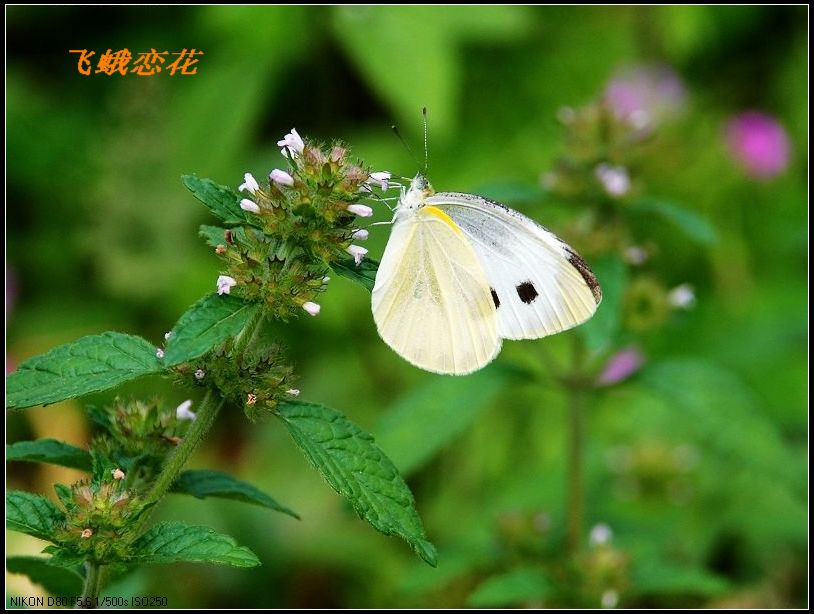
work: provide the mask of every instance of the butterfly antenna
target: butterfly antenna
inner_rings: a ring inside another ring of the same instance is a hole
[[[423,107],[422,111],[423,119],[424,145],[424,161],[423,174],[426,178],[428,171],[428,117],[427,108]]]
[[[416,157],[413,151],[409,145],[403,137],[397,125],[392,125],[391,128],[397,137],[401,142],[417,166],[419,165],[418,159]]]

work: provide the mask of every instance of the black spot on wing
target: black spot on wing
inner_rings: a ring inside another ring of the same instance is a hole
[[[568,260],[573,267],[579,272],[590,289],[597,304],[599,304],[602,298],[602,292],[598,280],[585,261],[569,247],[565,245],[565,249]]]
[[[516,286],[517,293],[522,302],[526,304],[530,304],[538,297],[538,293],[531,281],[527,281],[521,283]]]
[[[494,288],[490,288],[491,296],[496,309],[500,307],[500,301],[498,296]]]

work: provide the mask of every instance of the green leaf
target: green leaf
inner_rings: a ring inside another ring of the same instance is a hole
[[[205,225],[201,225],[199,229],[199,236],[205,239],[208,245],[215,247],[219,245],[225,245],[226,243],[225,233],[226,229],[218,226]]]
[[[53,502],[43,496],[21,491],[8,491],[6,495],[6,528],[50,541],[57,525],[65,520],[64,515]]]
[[[577,329],[584,337],[588,350],[601,350],[612,343],[620,327],[622,307],[622,300],[627,281],[627,271],[625,265],[618,257],[610,256],[592,263],[592,268],[602,289],[602,301],[594,316]]]
[[[59,346],[44,354],[25,361],[7,379],[7,407],[13,409],[52,403],[104,390],[145,375],[161,372],[166,367],[156,357],[156,347],[140,337],[114,332],[107,332],[103,334],[84,337],[72,343]]]
[[[424,561],[433,566],[437,564],[436,549],[427,539],[411,493],[393,464],[374,443],[373,437],[359,428],[338,411],[321,405],[301,402],[284,402],[278,406],[277,414],[285,423],[292,437],[309,461],[335,490],[349,501],[358,514],[385,535],[398,535],[407,541]]]
[[[717,243],[718,235],[714,227],[704,218],[695,212],[670,202],[651,198],[643,198],[632,204],[631,208],[634,212],[646,214],[655,214],[673,225],[685,234],[687,238],[691,239],[700,244],[709,246]]]
[[[54,545],[49,545],[43,549],[43,553],[52,555],[47,561],[49,565],[69,569],[75,569],[82,566],[87,558],[84,554]]]
[[[211,212],[222,220],[226,225],[250,224],[251,223],[245,211],[241,209],[239,204],[242,198],[230,189],[224,186],[219,185],[209,179],[201,179],[195,176],[185,175],[182,179],[183,184],[191,191],[196,198],[209,208]]]
[[[507,375],[494,369],[479,372],[465,378],[434,377],[424,386],[416,390],[394,404],[382,417],[376,430],[378,445],[387,451],[391,459],[405,476],[418,469],[457,436],[470,426],[493,401],[505,383]]]
[[[197,498],[216,497],[235,500],[262,506],[287,514],[295,518],[300,519],[298,515],[249,483],[239,480],[225,473],[209,470],[188,470],[181,473],[172,488],[172,492],[191,495]]]
[[[259,308],[258,304],[248,303],[237,297],[229,295],[218,295],[214,293],[201,299],[182,315],[172,330],[165,352],[166,365],[171,366],[197,358],[224,341],[237,335],[257,312]]]
[[[77,596],[81,594],[83,585],[83,579],[81,575],[72,569],[57,567],[48,563],[49,559],[44,557],[24,556],[14,556],[6,558],[6,568],[10,573],[27,575],[32,582],[41,586],[49,593],[54,596],[63,597]]]
[[[534,601],[541,601],[551,593],[552,586],[548,577],[541,569],[530,568],[519,568],[506,573],[494,576],[483,582],[469,597],[468,604],[473,607],[498,607],[522,604]]]
[[[374,286],[376,274],[379,266],[379,261],[366,258],[357,266],[352,258],[333,264],[332,268],[337,273],[361,285],[372,292]]]
[[[641,595],[653,594],[668,595],[698,595],[704,597],[714,597],[727,591],[730,586],[726,579],[700,568],[683,566],[662,562],[649,557],[633,568],[631,586],[634,593]]]
[[[24,461],[48,463],[90,472],[92,466],[90,454],[85,450],[51,438],[46,438],[33,441],[22,441],[7,445],[6,452],[7,461]]]
[[[252,567],[260,565],[260,561],[252,551],[245,547],[237,545],[234,539],[226,535],[220,534],[207,527],[193,526],[178,522],[163,522],[153,527],[132,544],[131,558],[132,562],[145,563],[199,562],[228,565],[236,567]]]

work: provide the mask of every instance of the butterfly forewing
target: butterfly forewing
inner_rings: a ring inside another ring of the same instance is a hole
[[[498,334],[505,339],[533,339],[560,332],[582,323],[594,314],[601,299],[601,291],[595,277],[583,260],[568,246],[547,230],[521,214],[482,197],[463,193],[438,193],[427,198],[426,203],[444,211],[467,236],[485,272],[490,288],[490,295],[497,310]]]
[[[414,365],[433,372],[448,374],[466,374],[481,368],[498,354],[501,344],[495,308],[486,275],[472,244],[462,230],[448,217],[434,207],[423,207],[415,215],[396,221],[377,274],[372,300],[373,315],[380,335],[396,352]]]

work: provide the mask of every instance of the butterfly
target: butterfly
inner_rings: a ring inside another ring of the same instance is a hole
[[[492,361],[500,351],[503,339],[535,339],[567,330],[591,318],[603,297],[598,281],[586,262],[567,244],[529,218],[497,202],[473,194],[453,192],[435,192],[423,174],[419,174],[402,191],[396,207],[392,230],[377,272],[372,295],[372,313],[380,336],[396,353],[415,366],[435,373],[462,375],[472,373]]]

